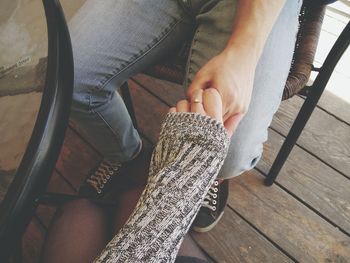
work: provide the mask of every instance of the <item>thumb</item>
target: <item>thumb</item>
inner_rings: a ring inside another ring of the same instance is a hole
[[[231,137],[237,128],[243,116],[241,113],[238,113],[234,115],[229,117],[224,123],[224,127],[226,128],[227,132],[229,135]]]
[[[216,119],[222,123],[223,123],[222,115],[222,102],[221,97],[219,93],[216,89],[212,88],[208,88],[210,89],[205,89],[203,92],[203,103],[204,109],[207,115],[211,117]]]
[[[205,90],[203,89],[207,88],[207,83],[208,79],[206,78],[204,78],[197,74],[194,78],[187,91],[187,95],[190,99],[194,91],[200,89]]]

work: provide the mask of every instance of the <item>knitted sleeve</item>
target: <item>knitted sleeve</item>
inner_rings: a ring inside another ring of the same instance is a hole
[[[222,124],[211,118],[194,113],[168,113],[163,124],[158,142],[152,156],[149,174],[148,183],[134,211],[118,234],[111,240],[95,262],[146,263],[174,262],[183,237],[187,232],[199,209],[201,203],[219,171],[226,156],[229,144],[229,138]]]

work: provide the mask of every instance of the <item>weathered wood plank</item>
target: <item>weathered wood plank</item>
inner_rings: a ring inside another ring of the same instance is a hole
[[[64,194],[75,195],[76,191],[55,171],[54,171],[50,180],[47,190],[47,192],[61,193]],[[56,207],[55,206],[43,205],[39,205],[36,211],[36,214],[40,220],[45,226],[47,229],[56,211]]]
[[[9,187],[11,184],[14,177],[14,175],[15,171],[1,171],[0,169],[0,202],[2,202],[7,192]]]
[[[138,124],[141,132],[143,134],[150,140],[154,143],[157,141],[160,130],[161,123],[165,116],[168,111],[169,107],[157,99],[146,91],[136,83],[130,80],[129,86],[131,93],[132,99],[135,106],[134,106]]]
[[[310,151],[326,162],[346,175],[350,177],[350,126],[339,121],[325,112],[317,108],[316,108],[313,113],[298,141],[298,144]],[[302,104],[303,100],[296,96],[291,99],[282,103],[280,108],[273,119],[271,126],[278,131],[285,135],[289,132],[290,127]]]
[[[74,188],[66,182],[62,176],[55,170],[52,175],[49,183],[47,188],[47,192],[61,193],[66,194],[72,194],[72,195],[76,194],[76,192]]]
[[[291,196],[275,185],[267,188],[263,183],[263,176],[255,170],[253,170],[231,180],[230,188],[229,205],[285,251],[298,261],[311,263],[314,262],[349,262],[350,256],[350,238],[331,225]]]
[[[36,218],[33,218],[27,228],[25,233],[22,238],[22,250],[23,262],[26,263],[35,263],[39,262],[40,255],[42,247],[44,243],[45,237],[45,231],[40,224]]]
[[[296,145],[286,162],[277,179],[280,184],[331,221],[350,234],[350,181],[333,169],[323,163],[313,156],[303,150]],[[267,175],[272,163],[276,157],[284,138],[272,130],[269,130],[269,140],[264,146],[264,152],[263,157],[257,166],[262,171]]]
[[[212,230],[206,233],[198,233],[192,232],[191,235],[201,247],[203,249],[216,261],[221,263],[244,262],[255,263],[267,262],[271,263],[274,262],[278,263],[285,262],[294,262],[274,246],[266,239],[262,236],[247,223],[228,207],[226,207],[224,215],[218,225]]]
[[[75,190],[79,189],[81,183],[91,171],[95,167],[96,167],[101,160],[102,157],[93,149],[88,145],[70,128],[68,128],[66,134],[64,144],[61,151],[59,158],[56,164],[56,169],[74,186]]]
[[[143,87],[150,92],[160,98],[169,105],[171,106],[175,106],[178,101],[183,99],[187,96],[185,96],[185,92],[181,85],[180,85],[166,81],[157,79],[143,74],[139,74],[132,78],[134,80]]]
[[[93,144],[95,143],[89,139],[84,132],[84,130],[77,124],[74,121],[70,120],[68,125],[69,129],[79,137],[80,137],[83,142],[84,142],[90,147],[98,154],[102,156],[102,154],[97,150],[97,146]]]
[[[350,104],[337,96],[326,90],[325,90],[318,103],[318,106],[323,109],[334,115],[345,122],[350,125]]]

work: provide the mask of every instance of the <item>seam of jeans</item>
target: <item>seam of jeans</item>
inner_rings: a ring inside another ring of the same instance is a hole
[[[124,71],[143,57],[161,43],[170,33],[176,26],[178,24],[184,20],[184,17],[180,17],[180,19],[173,22],[169,24],[169,26],[161,33],[159,37],[154,39],[151,43],[155,43],[153,45],[149,47],[149,49],[145,51],[140,51],[141,55],[136,58],[134,59],[136,60],[131,61],[121,69],[118,69],[118,72],[113,74],[113,75],[104,82],[101,87],[97,89],[99,91],[103,89],[112,79]],[[89,109],[88,109],[90,113],[95,114],[99,117],[100,117],[110,130],[117,138],[119,140],[121,139],[120,134],[116,131],[115,131],[104,117],[97,111],[92,108],[92,96],[93,90],[89,90],[89,100],[88,98],[89,104]],[[122,146],[118,143],[119,149]],[[109,97],[108,102],[110,102],[111,101]]]
[[[112,71],[112,76],[107,77],[106,79],[101,81],[100,84],[101,86],[96,90],[102,90],[111,80],[124,71],[134,64],[147,54],[156,47],[175,29],[176,25],[177,25],[185,19],[184,18],[183,16],[179,17],[181,18],[170,23],[168,27],[156,38],[151,41],[151,46],[147,44],[148,49],[146,50],[140,51],[140,55],[139,56],[135,56],[135,59],[124,65],[122,67],[115,70],[114,73]],[[92,108],[92,94],[94,91],[93,89],[88,92],[89,94],[88,103],[89,101],[89,112],[98,116],[106,125],[110,130],[117,138],[118,142],[117,143],[119,148],[122,150],[119,142],[120,138],[121,138],[119,133],[113,129],[106,119],[97,111]],[[107,100],[110,102],[110,99]]]
[[[191,65],[193,60],[192,59],[193,54],[193,50],[197,42],[197,37],[196,39],[197,34],[201,31],[198,29],[197,29],[194,35],[193,40],[190,47],[190,51],[188,57],[186,69],[186,78],[184,90],[185,89],[186,91],[187,87],[185,86],[188,86],[190,81],[189,76],[193,69],[192,69]]]
[[[99,113],[99,112],[92,109],[91,110],[92,113],[97,115],[106,125],[112,133],[113,135],[117,137],[117,142],[118,148],[122,151],[125,149],[122,149],[121,144],[119,142],[121,138],[120,134],[112,128],[105,118],[104,119],[103,115]]]
[[[97,87],[97,90],[101,90],[111,81],[117,76],[123,72],[142,58],[161,43],[175,28],[177,24],[178,24],[184,20],[184,17],[179,17],[181,18],[170,23],[168,27],[160,34],[160,36],[152,40],[150,45],[147,45],[147,47],[150,46],[148,49],[140,51],[140,55],[139,56],[135,56],[134,60],[132,60],[122,66],[122,67],[115,70],[109,75],[112,75],[108,77],[104,80],[100,81],[100,87]]]
[[[183,85],[184,90],[187,90],[190,81],[189,77],[190,73],[192,73],[193,70],[191,66],[193,61],[193,50],[197,43],[197,37],[201,29],[197,28],[193,37],[192,43],[191,44],[189,53],[186,65],[185,78],[184,85]],[[214,4],[216,5],[219,1],[219,0]],[[201,9],[206,5],[206,4],[201,7]],[[201,12],[200,10],[199,15]],[[190,4],[192,5],[191,2]]]
[[[178,0],[179,5],[180,5],[185,12],[192,18],[195,18],[195,15],[193,11],[192,10],[192,2],[191,4],[190,0]]]
[[[120,143],[119,142],[121,138],[120,134],[112,128],[108,122],[103,116],[103,115],[99,113],[99,112],[95,110],[91,107],[92,101],[92,97],[91,90],[88,91],[89,96],[88,101],[89,105],[89,109],[88,110],[90,114],[95,115],[101,119],[112,133],[116,138],[117,136],[117,143],[118,147],[121,151],[123,150]],[[107,104],[111,102],[111,99],[109,99],[107,103]]]

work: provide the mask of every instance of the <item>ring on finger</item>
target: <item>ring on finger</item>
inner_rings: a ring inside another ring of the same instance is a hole
[[[198,98],[196,98],[191,102],[196,103],[202,103],[202,101]]]

